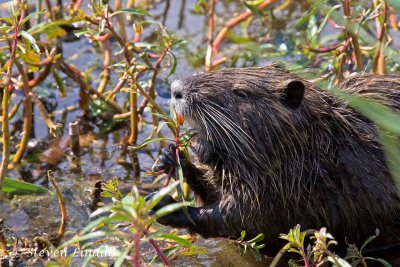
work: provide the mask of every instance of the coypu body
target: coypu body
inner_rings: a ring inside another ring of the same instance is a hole
[[[379,228],[381,235],[371,244],[380,247],[398,243],[400,239],[400,231],[396,230],[399,221],[400,198],[387,164],[375,124],[360,113],[323,90],[280,67],[274,65],[261,68],[224,69],[217,71],[195,75],[182,81],[176,81],[171,85],[172,101],[176,111],[184,117],[186,122],[199,132],[195,139],[194,151],[200,163],[207,166],[207,170],[201,170],[189,163],[184,165],[184,177],[203,203],[202,207],[189,207],[189,212],[195,224],[191,222],[181,210],[161,218],[161,223],[177,227],[184,227],[205,237],[218,237],[239,238],[242,230],[246,231],[248,239],[264,232],[267,255],[276,253],[285,243],[277,237],[299,223],[304,230],[326,227],[341,245],[352,244],[361,245]],[[350,94],[361,95],[388,105],[398,113],[400,112],[400,75],[355,75],[343,82],[339,87]],[[165,154],[161,161],[165,166],[172,163]],[[169,200],[161,203],[156,209],[173,201]]]

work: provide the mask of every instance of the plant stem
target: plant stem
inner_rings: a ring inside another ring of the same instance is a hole
[[[4,179],[8,168],[10,152],[10,145],[9,122],[8,114],[9,96],[9,91],[11,79],[11,75],[13,62],[15,58],[15,54],[17,42],[18,34],[17,28],[14,33],[13,42],[10,59],[9,59],[7,72],[6,77],[5,85],[3,90],[2,109],[2,126],[3,142],[3,146],[2,161],[0,167],[0,194],[2,188]]]
[[[101,93],[105,93],[104,92],[108,83],[110,79],[110,75],[111,73],[110,69],[111,61],[111,48],[109,40],[108,39],[103,42],[104,52],[103,71],[101,75],[101,80],[97,91]]]
[[[134,251],[133,263],[135,267],[139,267],[140,266],[139,257],[139,247],[140,235],[139,231],[137,231],[134,237],[133,251]]]
[[[33,115],[32,108],[32,103],[30,94],[29,80],[22,65],[18,61],[14,61],[22,78],[25,95],[24,102],[24,120],[22,136],[20,144],[18,150],[15,155],[13,159],[13,164],[19,164],[24,155],[30,136],[32,124]]]
[[[156,242],[153,238],[149,238],[149,241],[150,243],[156,251],[157,255],[158,255],[165,265],[170,266],[171,264],[171,262],[169,260],[161,250],[160,248]],[[147,229],[144,229],[143,233],[147,236],[149,233]]]
[[[214,41],[213,46],[213,56],[217,55],[219,49],[220,43],[224,40],[226,35],[227,35],[228,31],[236,25],[246,20],[252,16],[253,14],[251,11],[247,11],[230,20],[226,23],[224,28],[220,31]],[[262,9],[276,2],[276,0],[266,0],[257,6],[258,9]]]
[[[162,114],[162,115],[166,115],[162,108],[156,103],[154,99],[153,100],[142,87],[138,84],[136,84],[137,87],[142,95],[154,108],[156,112]],[[175,131],[174,127],[169,124],[167,124],[167,125],[172,132],[174,133]],[[139,112],[140,114],[140,109]]]
[[[6,79],[4,83],[3,95],[2,104],[2,126],[3,142],[3,146],[2,159],[0,167],[0,194],[1,194],[5,176],[7,171],[10,160],[10,144],[9,121],[8,115],[9,95],[9,91],[11,82],[12,72],[12,67],[15,60],[17,43],[19,32],[20,30],[19,25],[15,20],[14,30],[14,34],[12,38],[13,41],[12,44],[9,42],[9,46],[11,50],[10,57],[6,74]],[[23,20],[25,12],[21,11],[20,22]]]
[[[132,78],[131,76],[130,85],[130,121],[131,127],[130,131],[130,136],[128,141],[129,145],[136,145],[138,134],[138,120],[137,97],[136,76],[135,74]],[[140,181],[140,172],[139,161],[136,153],[137,152],[133,150],[129,152],[134,171],[134,177],[135,183],[139,183]]]
[[[56,246],[58,246],[65,232],[67,221],[67,216],[64,199],[63,198],[62,193],[54,179],[51,176],[51,171],[48,171],[48,178],[49,180],[53,186],[55,188],[58,199],[59,205],[61,212],[61,221],[57,237],[55,241],[52,243]]]
[[[208,71],[212,70],[213,64],[213,46],[214,38],[213,40],[214,26],[214,16],[215,10],[216,0],[211,0],[210,4],[209,13],[209,23],[208,40],[209,44],[208,45],[207,52],[205,60],[205,66],[207,71]]]
[[[287,251],[287,245],[285,245],[276,255],[273,259],[274,260],[270,263],[269,267],[276,267],[282,257]]]
[[[386,33],[387,10],[387,7],[385,3],[384,8],[382,22],[379,21],[379,15],[376,19],[376,23],[378,39],[378,42],[376,46],[376,49],[373,61],[371,68],[372,69],[372,73],[379,74],[381,75],[387,73],[387,69],[386,68],[384,50],[385,46],[384,45]],[[376,0],[374,0],[374,6],[376,7],[378,4]]]
[[[351,39],[351,40],[353,47],[354,57],[355,55],[356,67],[357,71],[359,72],[363,71],[362,54],[358,39],[357,33],[354,32],[353,29],[349,29],[351,28],[351,12],[350,5],[351,7],[350,1],[352,0],[342,0],[343,11],[345,16],[346,22],[346,30],[348,35]]]
[[[130,83],[130,93],[129,91],[130,99],[130,116],[131,130],[130,134],[129,141],[128,140],[129,145],[135,145],[137,140],[138,134],[138,119],[137,98],[136,77],[132,77]]]

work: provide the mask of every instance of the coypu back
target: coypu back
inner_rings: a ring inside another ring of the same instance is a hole
[[[208,237],[219,236],[239,237],[241,229],[246,231],[250,237],[265,232],[267,251],[276,252],[282,244],[277,237],[299,223],[303,229],[318,229],[326,226],[339,242],[360,245],[379,228],[382,235],[375,242],[376,247],[400,241],[396,227],[399,222],[400,198],[387,164],[375,124],[343,101],[334,97],[328,92],[276,65],[260,68],[226,69],[195,75],[172,85],[172,95],[176,111],[184,116],[189,124],[199,131],[194,148],[200,162],[208,166],[209,172],[201,178],[215,197],[205,200],[206,205],[217,202],[220,211],[221,225],[209,225],[206,231],[199,229],[194,230]],[[400,115],[400,75],[355,75],[340,84],[340,89],[355,95],[360,95],[389,106]]]

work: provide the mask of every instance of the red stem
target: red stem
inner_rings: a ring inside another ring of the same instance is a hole
[[[229,29],[233,28],[236,25],[246,20],[252,16],[254,14],[250,11],[247,11],[243,13],[227,22],[225,26],[218,34],[214,41],[213,46],[213,53],[215,56],[218,52],[220,44],[224,39]],[[257,6],[258,9],[262,9],[275,2],[277,1],[275,0],[266,0]]]
[[[137,231],[134,237],[134,252],[133,263],[135,267],[139,267],[140,266],[139,259],[139,247],[140,235]]]
[[[344,30],[345,30],[345,27],[337,24],[333,19],[329,18],[328,17],[328,21],[335,29]]]
[[[77,0],[77,1],[74,6],[74,11],[77,11],[80,7],[83,1],[84,0]]]

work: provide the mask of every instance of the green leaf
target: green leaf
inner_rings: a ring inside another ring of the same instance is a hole
[[[104,32],[106,21],[104,18],[101,18],[99,24],[98,32],[100,33]]]
[[[61,245],[58,249],[61,249],[70,245],[72,245],[83,241],[97,238],[105,236],[107,236],[110,234],[109,231],[96,231],[84,235],[82,236],[78,236],[67,241]]]
[[[252,249],[251,250],[251,251],[253,254],[257,262],[261,261],[263,256],[261,254],[258,250]]]
[[[11,25],[13,25],[13,21],[12,18],[0,18],[0,21],[3,21]]]
[[[23,19],[20,24],[21,25],[25,24],[28,20],[37,15],[45,12],[47,10],[43,10],[41,11],[37,11],[30,14]]]
[[[186,206],[186,203],[182,202],[180,202],[176,203],[170,204],[156,211],[156,212],[154,215],[155,218],[159,218],[171,213],[172,213]]]
[[[323,30],[327,23],[329,18],[330,18],[331,13],[335,10],[340,8],[342,6],[340,5],[335,5],[335,7],[334,5],[330,11],[329,9],[329,11],[326,15],[323,21],[320,25],[317,31],[317,34],[320,34],[322,30]]]
[[[148,202],[148,204],[146,208],[147,211],[149,211],[154,207],[156,206],[159,201],[171,191],[179,184],[179,181],[174,181],[176,182],[171,183],[166,187],[163,188],[154,195],[152,197]]]
[[[121,252],[117,259],[114,263],[113,266],[118,267],[123,266],[124,262],[126,261],[126,257],[127,257],[131,250],[129,246]]]
[[[28,31],[31,35],[41,34],[42,33],[47,33],[48,30],[54,27],[71,24],[71,23],[80,22],[84,20],[84,17],[80,17],[78,16],[70,19],[63,19],[57,20],[53,22],[44,21],[44,22],[37,24],[31,27]]]
[[[133,15],[146,16],[151,16],[146,10],[140,9],[130,8],[127,8],[116,11],[109,16],[111,17],[121,13],[125,13]]]
[[[381,127],[386,130],[397,135],[400,135],[400,123],[398,123],[400,120],[400,115],[396,113],[390,108],[382,104],[373,101],[373,100],[360,96],[351,95],[345,92],[338,90],[334,89],[334,93],[341,97],[346,101],[353,107],[362,113]]]
[[[63,98],[67,97],[66,96],[66,92],[63,81],[56,71],[55,70],[53,67],[51,70],[54,78],[59,89],[60,95]]]
[[[245,237],[246,233],[246,231],[244,230],[242,231],[241,232],[241,236],[238,241],[243,241]]]
[[[146,140],[142,143],[136,146],[129,147],[131,148],[129,149],[138,150],[142,148],[149,144],[156,142],[165,141],[174,141],[174,140],[167,138],[154,138],[152,139],[148,139]]]
[[[365,247],[379,236],[380,232],[378,228],[375,231],[375,235],[369,237],[364,243],[361,247],[360,250],[361,253]]]
[[[264,238],[265,237],[263,233],[261,233],[254,238],[248,241],[248,243],[256,243],[262,241]]]
[[[177,61],[176,57],[173,53],[169,53],[169,55],[171,55],[173,59],[173,64],[169,74],[168,74],[167,78],[168,78],[176,72],[177,66]]]
[[[250,0],[252,1],[248,0],[250,1],[246,1],[243,3],[247,6],[248,5],[255,7],[256,7],[264,1],[265,0]]]
[[[386,0],[386,2],[398,12],[400,12],[400,1],[398,0]]]
[[[174,119],[166,115],[158,113],[151,113],[154,115],[161,118],[165,121],[173,124],[174,126],[175,124]],[[170,113],[173,114],[175,113]]]
[[[135,45],[135,47],[141,48],[145,48],[149,50],[154,49],[158,47],[158,45],[147,42],[136,42]]]
[[[31,50],[29,51],[24,52],[26,53],[18,52],[18,56],[26,63],[28,63],[29,70],[33,72],[35,72],[39,70],[39,67],[34,65],[34,64],[38,64],[40,61],[40,54],[34,52],[34,51]]]
[[[391,172],[395,182],[397,188],[400,189],[400,150],[399,137],[381,130],[382,131],[379,131],[382,143],[384,148],[384,152]]]
[[[19,195],[36,194],[45,194],[49,192],[46,188],[29,183],[14,179],[9,178],[5,178],[2,190],[5,193],[10,193]]]
[[[73,32],[75,36],[79,37],[86,34],[96,34],[97,32],[93,30],[89,29],[83,29],[79,30],[76,30]]]
[[[365,257],[364,259],[366,260],[379,262],[380,263],[385,267],[392,267],[392,265],[388,262],[385,260],[381,258],[375,258],[377,259],[370,257]]]
[[[14,18],[15,16],[15,12],[14,8],[13,1],[10,1],[9,4],[8,8],[8,12],[10,15],[10,16]]]
[[[298,29],[304,26],[317,11],[317,9],[313,7],[304,14],[293,26],[293,28]]]
[[[48,40],[51,40],[60,37],[64,36],[68,33],[65,30],[58,26],[53,26],[55,27],[51,27],[47,28],[46,32]]]
[[[343,267],[351,267],[351,265],[346,261],[342,259],[335,255],[331,256],[329,256],[328,255],[327,260],[333,263],[334,265],[332,266]]]
[[[185,247],[189,247],[192,246],[192,243],[188,240],[175,235],[169,234],[159,234],[155,235],[152,235],[153,238],[161,238],[174,241]]]
[[[247,1],[243,3],[252,13],[258,15],[262,15],[262,13],[261,9],[257,8],[259,7],[257,6],[263,2],[263,0],[255,0],[253,1]]]
[[[28,41],[29,41],[29,42],[35,51],[35,52],[40,53],[40,50],[36,42],[36,41],[33,36],[29,34],[29,33],[25,31],[21,31],[20,34],[24,38]]]

